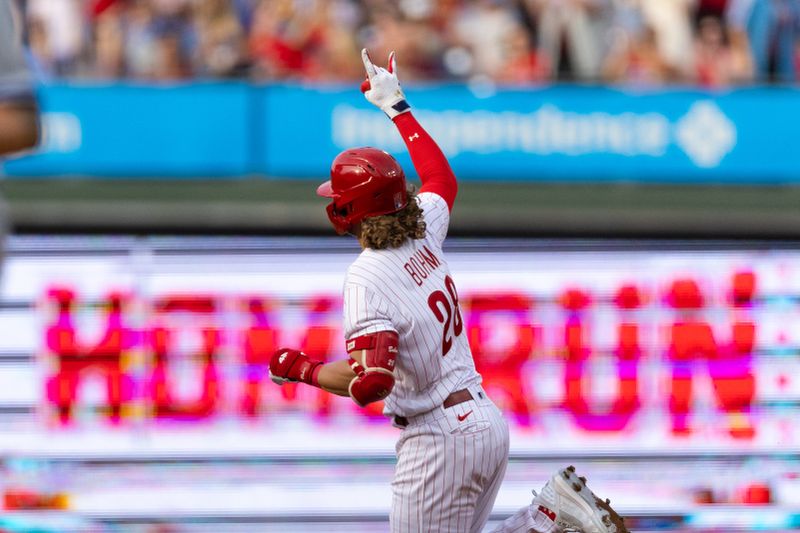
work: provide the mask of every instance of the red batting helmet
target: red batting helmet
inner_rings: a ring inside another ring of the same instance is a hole
[[[341,152],[332,162],[330,174],[331,179],[318,187],[316,194],[333,199],[327,208],[329,218],[338,234],[344,234],[350,232],[353,226],[367,217],[394,213],[405,207],[408,201],[405,178],[402,168],[392,156],[381,150],[369,147],[351,149]]]

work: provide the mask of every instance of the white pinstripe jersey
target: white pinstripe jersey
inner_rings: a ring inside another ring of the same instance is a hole
[[[481,376],[476,372],[458,304],[458,296],[442,251],[442,243],[448,231],[449,212],[445,199],[434,193],[424,192],[417,196],[426,224],[425,239],[408,240],[400,248],[379,250],[365,249],[347,271],[344,289],[344,333],[347,340],[366,334],[389,330],[399,334],[399,351],[394,372],[396,381],[393,391],[385,400],[385,415],[411,416],[429,411],[441,405],[450,393],[481,382]]]

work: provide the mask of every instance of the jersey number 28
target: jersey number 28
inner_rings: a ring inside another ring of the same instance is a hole
[[[445,283],[447,294],[441,290],[437,290],[430,294],[428,298],[428,304],[438,321],[443,324],[442,349],[443,358],[450,350],[452,346],[452,339],[450,335],[451,323],[453,336],[457,337],[461,334],[463,327],[463,323],[458,304],[458,298],[454,282],[450,276],[446,276]]]

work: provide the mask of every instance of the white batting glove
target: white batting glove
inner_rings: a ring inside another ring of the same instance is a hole
[[[360,87],[368,101],[382,110],[391,119],[411,109],[400,86],[397,74],[395,52],[390,52],[388,62],[387,69],[374,65],[365,47],[361,53],[367,77]]]

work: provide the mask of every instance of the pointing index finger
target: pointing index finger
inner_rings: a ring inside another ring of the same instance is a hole
[[[363,48],[361,52],[362,59],[367,75],[370,79],[377,74],[376,68],[372,62],[370,57],[366,48]]]

